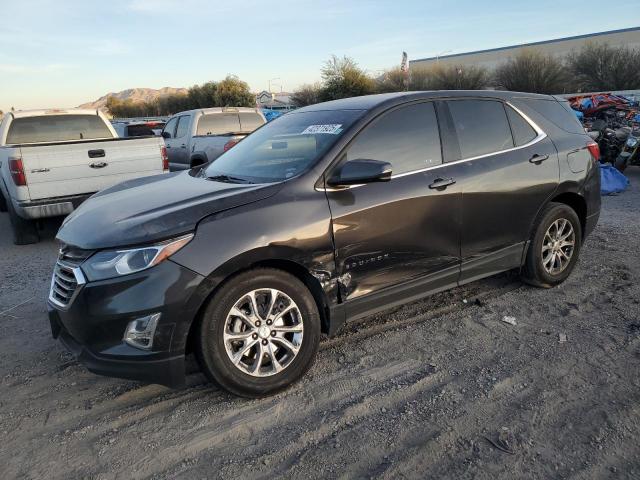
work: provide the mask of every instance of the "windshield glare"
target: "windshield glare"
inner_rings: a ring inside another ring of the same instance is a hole
[[[235,178],[257,183],[279,182],[295,176],[309,169],[342,135],[364,112],[360,110],[340,110],[334,111],[291,112],[275,120],[256,131],[214,161],[205,171],[207,177],[222,177]]]

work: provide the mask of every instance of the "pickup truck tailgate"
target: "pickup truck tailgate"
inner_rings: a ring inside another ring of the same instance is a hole
[[[105,141],[61,143],[45,145],[20,146],[21,155],[31,200],[93,193],[129,179],[163,173],[163,165],[161,153],[162,139],[152,138],[117,139]]]

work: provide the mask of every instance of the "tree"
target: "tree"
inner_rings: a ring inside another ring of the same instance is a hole
[[[306,84],[302,85],[299,89],[295,91],[291,98],[292,102],[298,107],[301,107],[314,104],[320,102],[320,95],[321,85],[317,83],[315,84]]]
[[[220,106],[249,107],[255,106],[256,102],[255,96],[251,92],[247,83],[239,79],[238,77],[229,75],[217,85],[216,101],[214,106]]]
[[[195,85],[190,88],[187,93],[190,106],[193,108],[205,108],[213,106],[217,104],[218,84],[215,82],[210,81],[200,85]]]
[[[627,47],[612,47],[607,44],[588,43],[578,51],[571,52],[567,59],[568,68],[575,80],[577,89],[584,92],[593,91],[618,90],[627,90],[640,88],[640,76],[637,71],[640,67],[640,49],[631,49]]]
[[[354,60],[346,56],[339,58],[334,55],[324,65],[321,70],[321,74],[323,81],[322,87],[320,91],[320,100],[324,101],[357,96],[366,95],[374,92],[375,86],[373,79],[360,69]]]
[[[568,80],[565,68],[561,61],[550,55],[546,55],[536,50],[527,49],[520,52],[516,55],[497,67],[495,73],[495,81],[498,86],[507,90],[547,94],[562,93],[569,89]]]

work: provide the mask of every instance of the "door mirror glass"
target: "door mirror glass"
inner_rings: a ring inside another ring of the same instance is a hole
[[[163,131],[161,134],[162,137],[166,139],[170,139],[171,138],[171,134],[167,131]]]
[[[378,182],[385,182],[391,180],[392,170],[392,166],[390,163],[376,160],[364,159],[355,159],[345,163],[328,179],[327,184],[330,186],[345,186]]]

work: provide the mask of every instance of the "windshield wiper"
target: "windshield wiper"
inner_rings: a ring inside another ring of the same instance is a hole
[[[228,183],[234,183],[251,184],[255,183],[246,179],[238,177],[228,175],[224,175],[223,174],[219,175],[209,176],[208,179],[221,182]]]

